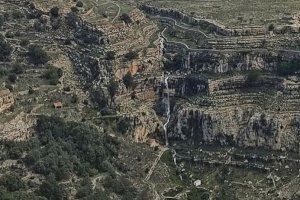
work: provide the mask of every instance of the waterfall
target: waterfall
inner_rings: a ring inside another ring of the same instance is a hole
[[[165,79],[165,84],[167,97],[166,106],[166,110],[167,120],[163,127],[164,128],[165,138],[165,142],[167,148],[169,145],[167,130],[167,127],[170,121],[170,101],[169,86],[168,81],[169,77],[167,76]],[[174,164],[176,167],[177,168],[178,168],[177,164],[177,160],[176,157],[177,153],[175,149],[171,149],[172,153],[172,156]],[[182,176],[183,175],[179,174],[179,177],[181,181],[183,180]]]
[[[169,77],[166,77],[165,80],[165,85],[167,93],[167,97],[166,110],[167,120],[163,127],[164,128],[165,138],[165,143],[167,147],[169,145],[167,131],[167,127],[170,120],[170,99],[169,90],[168,81]]]

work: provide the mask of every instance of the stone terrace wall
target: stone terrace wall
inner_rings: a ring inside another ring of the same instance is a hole
[[[184,45],[180,43],[170,42],[165,42],[164,49],[164,54],[172,54],[180,52],[184,49],[187,51],[185,61],[182,67],[183,69],[192,71],[193,72],[205,72],[224,73],[234,71],[241,71],[257,69],[269,71],[275,71],[279,63],[283,61],[290,61],[294,59],[300,59],[300,51],[286,50],[269,50],[265,49],[247,50],[240,50],[236,51],[232,50],[192,49],[187,49]]]

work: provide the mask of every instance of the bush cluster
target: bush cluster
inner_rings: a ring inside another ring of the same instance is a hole
[[[120,19],[126,23],[127,24],[133,23],[132,22],[132,20],[128,14],[124,13],[120,16]]]
[[[2,61],[8,58],[11,54],[13,49],[10,44],[7,43],[4,39],[5,38],[0,37],[0,61]]]
[[[57,85],[59,83],[59,79],[62,77],[63,73],[63,71],[59,68],[53,67],[55,66],[50,65],[47,70],[43,75],[44,78],[48,80],[50,85]]]
[[[49,61],[49,57],[47,53],[40,47],[35,45],[31,45],[33,46],[30,46],[27,54],[29,58],[29,61],[34,64],[37,65],[41,64],[45,64]]]
[[[184,55],[183,53],[179,53],[177,54],[172,58],[174,59],[168,59],[168,60],[164,62],[164,67],[165,69],[170,71],[171,70],[175,71],[180,69],[182,66],[184,62]]]
[[[296,73],[300,71],[300,60],[296,59],[294,59],[290,61],[285,61],[280,63],[277,70],[278,75],[282,76],[295,75],[296,75]]]

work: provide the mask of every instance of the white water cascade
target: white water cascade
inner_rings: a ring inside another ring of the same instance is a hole
[[[170,99],[169,90],[168,81],[169,77],[167,76],[165,79],[165,83],[167,98],[166,104],[166,108],[167,112],[166,110],[167,120],[166,122],[163,126],[165,135],[165,142],[166,146],[169,146],[167,131],[167,127],[169,122],[170,122]]]

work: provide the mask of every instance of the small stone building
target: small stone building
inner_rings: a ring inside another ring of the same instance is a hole
[[[0,113],[9,108],[14,104],[14,100],[13,95],[9,90],[0,90]]]
[[[54,101],[53,105],[55,109],[61,109],[62,107],[62,103],[59,101],[55,102]]]

